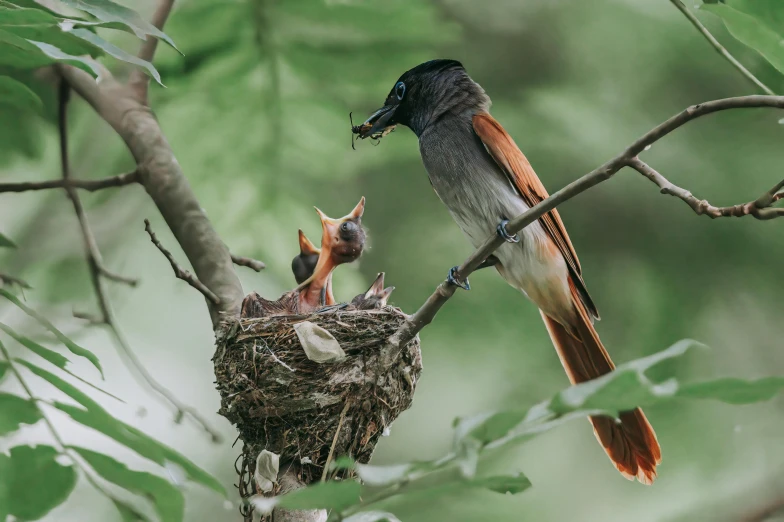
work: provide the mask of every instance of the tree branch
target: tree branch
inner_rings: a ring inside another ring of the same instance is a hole
[[[776,218],[784,215],[784,208],[771,207],[782,195],[778,193],[784,186],[784,179],[771,189],[763,194],[757,199],[747,203],[726,207],[715,207],[705,200],[699,200],[689,191],[673,184],[658,172],[640,159],[636,157],[630,160],[628,166],[634,169],[657,185],[661,193],[676,197],[688,204],[697,215],[707,215],[712,218],[725,217],[742,217],[750,214],[757,219],[764,220]]]
[[[266,268],[266,264],[261,261],[246,257],[238,256],[231,254],[231,258],[233,263],[239,266],[244,266],[258,272]]]
[[[173,256],[160,242],[155,234],[152,230],[149,220],[145,219],[145,230],[149,235],[152,242],[167,259],[170,263],[176,277],[184,281],[200,292],[210,301],[215,304],[220,304],[220,299],[195,277],[188,271],[179,266]]]
[[[673,116],[638,139],[617,156],[554,193],[508,223],[506,227],[510,234],[517,233],[557,206],[598,184],[609,179],[623,167],[630,166],[639,153],[674,130],[695,119],[719,111],[744,108],[784,108],[784,96],[755,95],[715,100],[692,106]],[[444,281],[415,313],[407,319],[389,339],[385,348],[387,355],[386,360],[390,362],[392,356],[431,322],[440,309],[454,293],[457,287]],[[505,241],[497,235],[493,235],[469,256],[458,269],[456,276],[463,281]],[[754,205],[766,203],[770,199],[769,205],[781,197],[776,193],[782,186],[777,184],[772,193],[770,191],[757,200]],[[766,209],[772,213],[779,214],[780,209]],[[757,211],[760,215],[769,214],[761,209]]]
[[[100,250],[88,222],[79,194],[73,186],[66,184],[64,188],[73,205],[81,231],[92,284],[96,295],[101,315],[98,319],[99,324],[104,324],[110,329],[119,352],[133,368],[132,374],[138,374],[137,381],[143,386],[148,386],[175,409],[175,419],[180,419],[186,414],[208,433],[214,442],[219,442],[220,436],[196,410],[180,402],[173,393],[153,378],[136,355],[122,332],[115,316],[103,282],[104,277],[113,280],[135,285],[136,281],[113,273],[104,267]],[[64,78],[59,86],[60,94],[58,116],[62,178],[66,181],[72,181],[68,156],[67,106],[70,89]]]
[[[716,50],[720,54],[728,61],[744,76],[764,92],[769,95],[775,95],[775,93],[757,78],[723,47],[693,13],[691,13],[681,0],[670,0],[673,5],[685,15],[685,16]]]
[[[68,179],[49,180],[41,182],[32,182],[0,183],[0,193],[12,192],[16,193],[30,191],[71,188],[87,190],[91,192],[107,188],[118,187],[124,186],[138,182],[140,178],[136,170],[131,172],[122,174],[102,179],[94,180]]]
[[[184,175],[151,110],[137,99],[128,87],[119,83],[107,72],[103,74],[100,85],[87,73],[71,66],[60,64],[57,67],[75,91],[87,101],[105,121],[110,124],[125,142],[137,162],[139,180],[155,203],[184,252],[193,268],[197,278],[219,298],[220,304],[216,305],[211,299],[208,304],[213,326],[217,326],[222,318],[238,315],[244,294],[234,270],[229,251],[210,223]]]
[[[148,93],[150,80],[149,76],[140,69],[136,67],[131,73],[129,80],[129,86],[134,92],[138,100],[146,106],[148,103]],[[174,0],[160,0],[158,5],[150,21],[152,25],[161,30],[162,30],[173,7]],[[158,39],[148,34],[142,45],[138,54],[139,58],[148,62],[152,62],[158,43]]]

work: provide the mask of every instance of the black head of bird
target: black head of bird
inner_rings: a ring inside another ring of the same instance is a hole
[[[443,115],[451,112],[489,110],[490,102],[483,89],[469,77],[461,63],[455,60],[439,59],[423,63],[405,72],[394,85],[387,97],[383,107],[374,112],[363,124],[353,127],[353,132],[361,138],[379,138],[387,134],[398,124],[407,126],[419,136],[429,124],[436,122]]]
[[[300,252],[292,261],[291,268],[297,283],[300,284],[309,278],[313,273],[317,264],[319,255],[321,250],[312,243],[305,235],[302,230],[298,230],[299,240]]]

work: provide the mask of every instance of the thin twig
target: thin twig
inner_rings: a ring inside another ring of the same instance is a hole
[[[92,321],[98,321],[108,327],[112,334],[119,352],[136,372],[131,372],[137,379],[140,385],[149,387],[175,410],[175,419],[180,419],[186,414],[209,434],[212,440],[216,442],[220,441],[220,436],[195,409],[182,403],[172,392],[153,378],[133,351],[123,333],[115,316],[103,282],[103,278],[120,279],[127,283],[131,280],[114,274],[103,268],[103,263],[99,248],[91,229],[78,193],[73,187],[66,186],[65,190],[73,205],[80,227],[92,283],[97,299],[100,312],[100,318],[88,318]],[[58,123],[59,128],[62,176],[64,180],[70,180],[71,176],[68,155],[67,108],[69,89],[67,81],[63,79],[60,88],[59,112]]]
[[[685,16],[713,47],[720,54],[728,61],[744,76],[764,92],[770,95],[775,95],[775,93],[758,79],[722,46],[718,41],[699,20],[693,13],[691,13],[681,0],[670,0],[673,5],[682,12]]]
[[[321,481],[324,482],[325,481],[329,471],[329,467],[332,460],[339,435],[348,410],[351,402],[348,398],[344,407],[341,413],[333,439],[324,468],[322,474]]]
[[[39,182],[0,183],[0,193],[13,192],[17,193],[20,192],[52,189],[71,188],[87,190],[91,192],[107,188],[119,187],[139,182],[139,175],[137,171],[122,174],[106,178],[95,180],[66,179],[50,180]]]
[[[148,234],[152,242],[167,259],[170,263],[176,277],[186,282],[191,286],[200,292],[211,302],[215,304],[220,304],[220,300],[218,296],[197,279],[193,274],[179,266],[173,256],[160,242],[155,234],[152,230],[149,220],[145,218],[145,230]]]
[[[149,76],[139,68],[135,68],[131,73],[128,84],[135,93],[139,101],[145,105],[148,103],[148,92],[150,80]],[[162,30],[173,7],[174,0],[160,0],[156,10],[150,20],[151,24],[160,30]],[[148,35],[142,44],[137,57],[148,62],[152,62],[158,43],[158,38]]]
[[[778,208],[770,206],[782,196],[778,193],[784,186],[784,179],[762,195],[758,199],[742,204],[726,207],[715,207],[706,200],[701,200],[693,196],[691,192],[672,183],[666,178],[639,158],[635,157],[630,160],[628,166],[634,169],[657,185],[661,193],[676,197],[688,204],[697,215],[706,215],[712,218],[725,217],[741,217],[750,215],[760,220],[766,220],[784,216],[784,208]]]
[[[784,108],[784,96],[753,95],[715,100],[692,106],[673,116],[638,139],[617,156],[569,184],[510,221],[506,227],[509,234],[515,234],[559,205],[598,184],[609,179],[622,168],[629,165],[634,158],[648,147],[674,130],[695,119],[719,111],[744,108]],[[435,290],[418,311],[408,318],[388,340],[388,344],[385,350],[385,362],[391,362],[398,350],[416,336],[418,332],[430,323],[440,309],[455,292],[457,287],[444,281]],[[464,280],[505,241],[497,235],[493,235],[469,256],[458,269],[457,276],[459,280]],[[771,200],[778,199],[772,195]]]
[[[231,253],[231,258],[233,263],[239,266],[244,266],[249,268],[257,272],[259,272],[266,268],[266,264],[261,261],[249,257],[237,256]]]

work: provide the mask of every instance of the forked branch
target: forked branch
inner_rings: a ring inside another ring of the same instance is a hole
[[[741,217],[750,215],[760,220],[768,220],[784,215],[784,208],[772,207],[772,205],[784,196],[780,191],[784,185],[784,179],[755,200],[746,203],[724,207],[717,207],[711,204],[706,200],[701,200],[697,198],[689,191],[674,184],[639,158],[635,157],[630,160],[629,167],[634,169],[657,185],[661,193],[676,197],[688,204],[697,215],[706,215],[712,218],[725,217]]]
[[[152,242],[167,259],[171,265],[174,272],[175,277],[184,281],[204,295],[209,301],[216,305],[220,304],[220,299],[196,277],[187,270],[181,267],[174,258],[170,251],[163,246],[151,228],[149,220],[145,218],[145,230],[148,234]]]

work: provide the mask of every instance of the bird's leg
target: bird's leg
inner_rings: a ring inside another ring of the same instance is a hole
[[[503,219],[498,225],[496,229],[498,235],[507,242],[512,243],[518,243],[520,240],[517,234],[511,235],[507,232],[506,227],[510,220],[507,219]]]
[[[470,285],[468,279],[465,279],[464,283],[462,283],[457,279],[456,273],[459,267],[455,266],[450,269],[446,281],[450,284],[457,286],[466,290],[470,290]],[[489,267],[494,266],[500,263],[499,259],[495,255],[490,255],[479,265],[477,267],[474,271]]]
[[[462,284],[457,278],[456,274],[459,267],[454,265],[449,271],[446,279],[447,283],[457,286],[466,290],[470,290],[470,285],[467,277]]]

